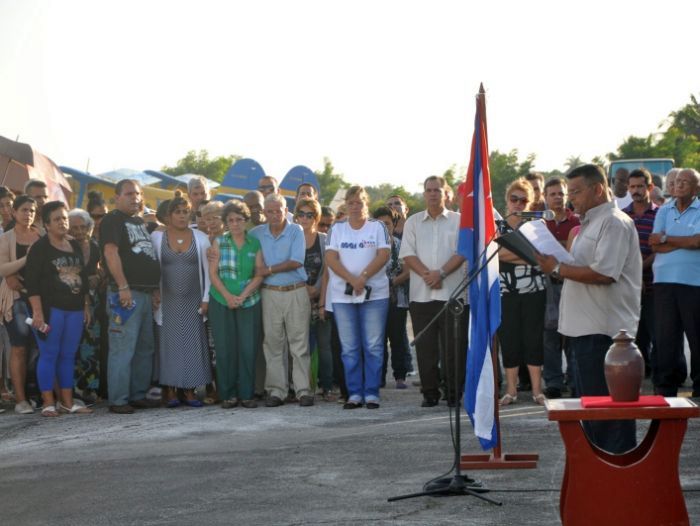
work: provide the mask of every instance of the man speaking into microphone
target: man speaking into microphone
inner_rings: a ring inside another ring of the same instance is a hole
[[[588,164],[576,168],[567,174],[569,197],[574,209],[582,217],[580,230],[571,249],[574,264],[564,264],[549,255],[538,255],[537,260],[542,271],[564,280],[560,304],[559,333],[569,337],[570,351],[574,359],[574,374],[577,395],[604,396],[609,395],[604,374],[604,358],[614,335],[623,328],[631,335],[635,336],[639,319],[642,264],[637,233],[633,221],[610,200],[605,172],[599,166]],[[584,428],[591,442],[606,451],[619,454],[634,448],[636,444],[634,420],[611,420],[607,421],[584,421]]]

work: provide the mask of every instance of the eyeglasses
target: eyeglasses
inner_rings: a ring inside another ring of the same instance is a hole
[[[318,228],[329,228],[333,225],[330,223],[324,223],[322,222],[318,224]]]
[[[520,197],[513,195],[509,196],[509,201],[512,203],[518,203],[527,204],[530,200],[526,197]]]
[[[106,214],[90,214],[90,217],[94,220],[98,220],[102,219],[105,215]]]
[[[388,207],[389,206],[401,206],[404,204],[400,201],[391,201],[386,203]]]
[[[259,185],[258,188],[259,191],[274,190],[274,185],[269,184],[271,185]]]
[[[300,211],[295,213],[296,217],[300,218],[313,219],[315,218],[315,214],[312,212],[306,212]]]

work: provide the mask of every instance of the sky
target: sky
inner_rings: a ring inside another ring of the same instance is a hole
[[[400,184],[415,192],[424,177],[468,164],[476,95],[482,81],[486,91],[490,150],[535,153],[537,170],[563,169],[567,157],[580,155],[584,160],[613,151],[627,136],[654,133],[670,112],[687,104],[691,93],[700,93],[700,69],[697,65],[699,1],[614,1],[440,1],[385,0],[321,1],[0,0],[0,135],[27,142],[62,165],[97,173],[120,168],[155,169],[174,164],[190,150],[207,149],[212,156],[235,154],[256,159],[268,174],[281,178],[298,163],[320,170],[326,156],[348,182],[367,185]]]

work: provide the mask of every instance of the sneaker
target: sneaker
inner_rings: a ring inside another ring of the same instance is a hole
[[[134,413],[134,409],[131,405],[127,404],[123,404],[125,405],[110,405],[108,410],[112,413],[117,414],[132,414]]]
[[[156,400],[160,401],[162,398],[162,390],[160,387],[154,386],[149,389],[146,395],[146,399],[151,400]]]
[[[407,389],[408,386],[404,380],[396,380],[395,384],[395,388],[398,389]]]
[[[14,409],[15,413],[22,414],[30,414],[34,413],[34,410],[30,404],[30,403],[25,400],[20,402],[19,402],[15,405]]]
[[[310,395],[303,395],[299,397],[299,405],[302,407],[309,407],[314,405],[314,397]]]
[[[245,400],[241,401],[240,405],[245,408],[249,409],[253,409],[258,407],[258,403],[255,399],[251,399],[249,400]]]

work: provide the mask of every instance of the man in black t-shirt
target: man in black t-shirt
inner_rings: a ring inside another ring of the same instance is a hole
[[[110,289],[108,293],[109,337],[108,382],[108,394],[111,413],[132,414],[135,408],[153,407],[153,403],[145,397],[150,384],[154,349],[153,318],[152,308],[160,302],[159,293],[160,269],[150,237],[143,219],[137,215],[143,199],[142,191],[137,181],[125,179],[117,182],[115,202],[117,208],[106,215],[100,224],[100,238],[101,248],[109,275]]]

